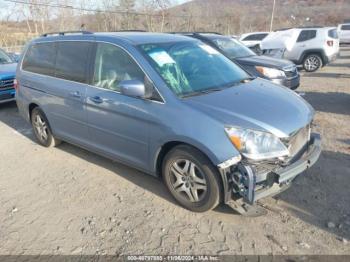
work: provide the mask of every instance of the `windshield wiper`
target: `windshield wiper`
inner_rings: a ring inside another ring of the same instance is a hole
[[[214,88],[212,89],[208,89],[196,91],[192,92],[188,94],[185,94],[180,97],[184,98],[188,97],[197,96],[203,94],[207,94],[209,93],[223,90],[223,88]]]
[[[195,91],[190,93],[181,95],[182,98],[190,97],[199,95],[206,94],[213,92],[219,91],[236,86],[240,84],[249,82],[257,78],[253,77],[248,77],[239,81],[227,84],[214,88],[207,89]]]
[[[256,79],[255,77],[247,77],[249,78],[245,78],[241,80],[240,79],[240,83],[246,83]]]

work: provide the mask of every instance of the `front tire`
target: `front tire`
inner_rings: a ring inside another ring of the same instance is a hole
[[[308,72],[313,72],[317,71],[321,66],[322,68],[323,63],[322,59],[319,55],[315,54],[309,54],[304,58],[303,65],[304,70]]]
[[[52,134],[52,132],[50,128],[49,123],[45,115],[42,110],[38,107],[37,107],[32,110],[31,117],[31,122],[34,132],[35,136],[37,140],[42,146],[49,147],[53,147],[58,145],[62,142],[61,141],[55,138]]]
[[[221,185],[218,171],[212,164],[205,155],[198,150],[192,147],[184,145],[180,145],[171,150],[166,156],[163,162],[162,172],[164,181],[168,189],[175,199],[184,207],[192,211],[199,212],[204,212],[213,209],[220,203],[221,193]]]

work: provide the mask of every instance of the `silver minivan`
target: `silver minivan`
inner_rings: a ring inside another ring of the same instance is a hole
[[[65,141],[126,164],[152,175],[162,178],[170,192],[181,205],[193,211],[202,212],[214,208],[220,203],[226,203],[242,214],[253,215],[261,212],[255,204],[257,200],[280,192],[288,187],[293,179],[317,161],[321,151],[320,136],[311,132],[314,109],[295,92],[266,80],[252,77],[238,66],[213,48],[195,39],[178,35],[153,33],[129,32],[112,33],[70,32],[68,33],[46,34],[30,42],[26,47],[17,69],[16,98],[19,111],[24,118],[31,123],[38,142],[47,147],[58,145],[60,141]]]

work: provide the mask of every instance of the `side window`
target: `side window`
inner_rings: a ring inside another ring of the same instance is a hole
[[[306,41],[312,39],[316,37],[316,30],[302,30],[299,35],[297,41],[297,42],[301,42]]]
[[[23,70],[35,73],[47,75],[52,76],[54,72],[54,68],[56,52],[56,47],[55,49],[56,44],[52,42],[53,43],[38,43],[33,45],[29,47],[23,60],[22,67]]]
[[[346,31],[350,30],[350,25],[342,25],[341,28],[341,30],[346,30]]]
[[[59,42],[58,45],[57,55],[55,69],[55,75],[56,77],[72,81],[80,82],[82,83],[86,82],[86,77],[89,48],[92,44],[88,42],[71,42]]]
[[[254,34],[250,35],[244,38],[243,41],[259,41],[264,39],[267,35],[268,34]]]
[[[119,92],[120,92],[120,88],[119,83],[124,80],[138,80],[144,83],[147,97],[152,100],[161,102],[163,101],[161,97],[154,87],[152,83],[149,79],[143,72],[137,63],[133,59],[129,54],[122,49],[114,45],[110,44],[102,43],[98,43],[96,52],[95,61],[94,74],[92,84],[98,87]]]
[[[98,43],[96,53],[94,74],[93,81],[93,85],[106,89],[109,89],[115,91],[120,92],[119,83],[124,80],[137,80],[141,81],[145,83],[145,75],[143,72],[133,59],[122,49],[116,46],[109,44],[102,43]]]

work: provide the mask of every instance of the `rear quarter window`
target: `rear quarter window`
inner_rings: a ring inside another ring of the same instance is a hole
[[[347,31],[350,30],[350,25],[342,25],[341,28],[341,30]]]
[[[328,36],[331,38],[338,39],[338,34],[336,29],[332,29],[328,31]]]
[[[305,41],[310,40],[316,37],[316,32],[318,31],[314,30],[302,30],[299,35],[297,41],[297,42],[301,42]]]
[[[52,42],[53,43],[37,43],[29,47],[23,60],[22,67],[23,70],[35,73],[52,76],[54,73],[54,69],[56,50],[56,44]]]
[[[77,42],[58,42],[57,55],[55,69],[55,77],[77,82],[85,83],[87,78],[87,67],[89,55],[89,52],[91,44],[90,42]]]

